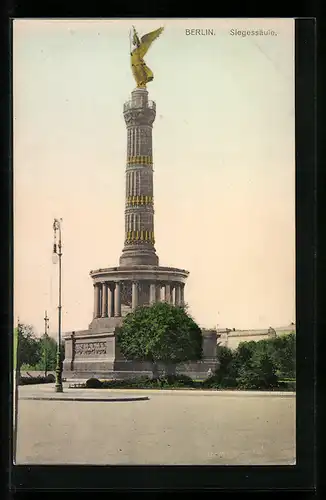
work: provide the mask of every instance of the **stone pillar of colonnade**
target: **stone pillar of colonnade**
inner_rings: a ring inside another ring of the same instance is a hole
[[[134,281],[133,283],[132,281],[132,310],[134,310],[137,308],[138,304],[138,282]]]
[[[184,293],[184,289],[185,285],[182,283],[180,286],[180,305],[182,308],[185,304]]]
[[[102,300],[101,317],[103,318],[108,316],[108,286],[106,282],[102,283]]]
[[[156,284],[156,302],[161,302],[161,284],[159,283],[160,284]]]
[[[181,304],[181,286],[178,282],[175,287],[175,304],[176,306],[180,306]]]
[[[115,284],[115,296],[114,300],[115,304],[114,311],[114,316],[117,317],[121,317],[121,285],[119,281],[118,280]]]
[[[171,304],[175,306],[176,304],[176,297],[177,291],[176,293],[177,283],[173,283],[172,287],[171,300]]]
[[[100,317],[101,309],[100,299],[101,289],[101,284],[99,283],[94,283],[94,318],[96,318]]]
[[[114,297],[115,287],[114,283],[109,283],[108,288],[108,313],[109,317],[114,317],[115,311],[115,302]]]
[[[150,304],[154,304],[156,301],[156,285],[155,283],[151,283],[150,285],[149,298],[149,302]]]
[[[165,297],[164,295],[165,302],[170,303],[171,303],[171,287],[170,283],[165,283]]]

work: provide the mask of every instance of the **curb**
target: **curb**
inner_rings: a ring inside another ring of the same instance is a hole
[[[231,396],[238,397],[236,396],[267,397],[295,397],[297,392],[279,391],[234,391],[191,389],[145,389],[109,388],[97,389],[81,388],[76,390],[90,391],[94,391],[101,392],[108,391],[111,393],[119,393],[123,392],[143,394],[153,394],[158,395],[171,394],[175,395],[179,394],[188,395],[197,394],[195,395],[227,396]]]
[[[90,402],[124,402],[141,401],[145,401],[150,399],[146,396],[132,397],[109,398],[83,397],[75,397],[71,396],[65,397],[34,396],[25,396],[18,399],[23,400],[27,400],[50,401],[74,401],[83,402],[87,401]]]
[[[133,393],[140,393],[163,394],[187,394],[189,395],[194,394],[198,395],[199,394],[217,396],[217,395],[224,396],[240,396],[273,397],[296,397],[296,392],[274,391],[233,391],[211,390],[200,390],[192,389],[188,390],[178,389],[172,390],[174,389],[99,389],[100,391],[107,390],[111,392],[121,392],[123,391]]]

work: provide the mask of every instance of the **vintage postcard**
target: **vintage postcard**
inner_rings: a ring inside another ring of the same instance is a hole
[[[294,19],[152,19],[17,19],[13,21],[13,90],[14,192],[15,460],[16,464],[139,465],[295,465],[296,457],[295,174],[294,51]]]

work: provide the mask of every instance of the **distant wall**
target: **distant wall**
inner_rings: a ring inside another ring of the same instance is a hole
[[[260,335],[244,335],[234,336],[230,335],[228,336],[226,346],[231,349],[233,350],[237,349],[237,348],[241,342],[245,342],[265,340],[271,337],[267,334],[262,334]]]
[[[227,347],[233,350],[237,349],[241,342],[245,342],[266,340],[270,338],[274,338],[278,336],[289,334],[295,332],[295,325],[291,325],[288,327],[277,328],[275,329],[271,328],[264,330],[231,330],[227,329],[218,331],[217,345]]]

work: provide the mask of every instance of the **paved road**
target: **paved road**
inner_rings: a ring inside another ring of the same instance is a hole
[[[20,388],[17,464],[145,464],[256,465],[295,464],[295,396],[291,394],[282,394],[182,391],[138,391],[65,389],[64,397],[73,399],[78,396],[79,400],[53,400],[53,384],[45,386],[25,386]]]

